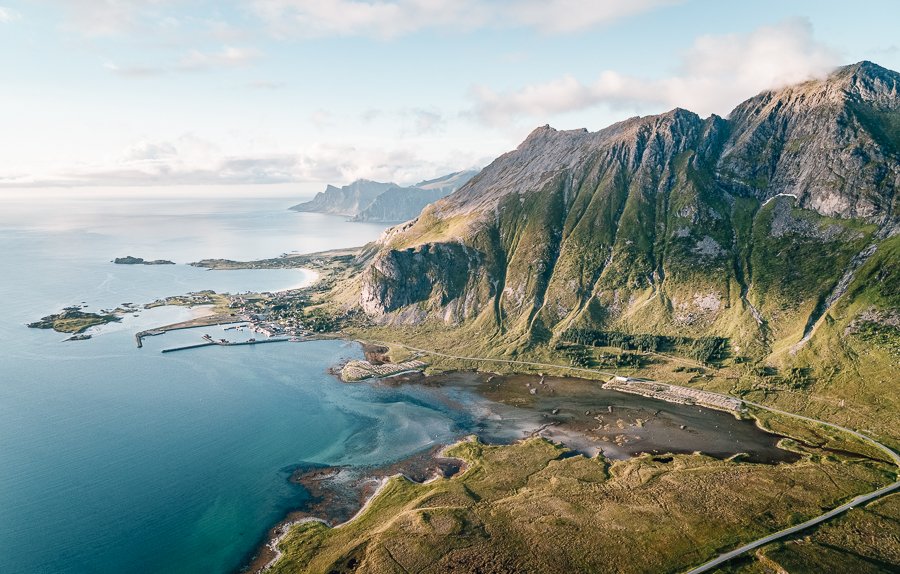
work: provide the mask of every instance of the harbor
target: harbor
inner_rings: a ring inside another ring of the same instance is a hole
[[[172,324],[138,332],[134,336],[137,348],[143,348],[143,339],[147,337],[163,335],[167,332],[202,327],[225,325],[235,324],[245,322],[242,318],[231,315],[213,314],[178,323]]]
[[[259,340],[252,338],[245,341],[229,341],[225,339],[214,340],[210,335],[203,335],[204,342],[169,348],[161,350],[162,353],[170,353],[178,351],[214,346],[240,346],[282,342],[287,342],[292,340],[292,338],[286,337],[276,337]],[[295,340],[300,341],[300,339]]]

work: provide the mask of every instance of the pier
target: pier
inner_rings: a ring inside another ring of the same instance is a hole
[[[152,330],[142,331],[135,334],[135,337],[137,348],[142,348],[142,341],[144,337],[162,335],[167,331],[158,329],[156,330]]]
[[[247,322],[244,318],[233,315],[225,315],[217,314],[197,318],[186,321],[139,332],[135,334],[136,347],[142,348],[142,341],[144,337],[161,335],[167,332],[171,331],[219,325],[236,325]]]
[[[270,343],[285,342],[289,341],[289,337],[280,337],[278,338],[271,338],[260,340],[237,341],[235,342],[221,340],[219,341],[206,340],[205,342],[164,349],[160,352],[167,353],[211,346],[234,346],[253,345]]]

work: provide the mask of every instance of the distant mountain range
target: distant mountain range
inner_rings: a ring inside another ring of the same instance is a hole
[[[476,171],[460,171],[430,180],[426,180],[409,187],[403,187],[393,183],[384,183],[361,179],[342,187],[328,186],[311,200],[291,207],[293,211],[323,213],[347,216],[354,221],[379,222],[402,222],[416,217],[425,207],[457,190],[479,172]]]

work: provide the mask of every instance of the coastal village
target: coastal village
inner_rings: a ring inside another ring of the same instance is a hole
[[[323,337],[338,330],[341,320],[315,308],[310,309],[310,293],[306,288],[276,292],[221,294],[208,290],[162,298],[140,306],[128,303],[114,311],[122,313],[170,305],[212,308],[212,313],[186,321],[135,333],[136,346],[141,349],[145,337],[162,335],[170,331],[210,326],[224,326],[225,331],[250,331],[261,336],[242,340],[215,338],[205,332],[199,342],[161,350],[166,353],[210,346],[232,346],[284,342],[301,342]],[[739,415],[744,411],[743,403],[738,399],[698,389],[620,376],[615,376],[603,384],[603,388],[681,404],[698,405]],[[401,362],[373,359],[348,361],[335,371],[344,382],[356,382],[378,378],[384,378],[423,370],[427,365],[420,355]],[[59,316],[68,317],[80,309],[68,308]],[[47,317],[43,324],[52,328],[54,317]],[[89,338],[89,335],[76,335],[75,338]],[[114,320],[115,315],[103,315]]]
[[[211,313],[194,319],[139,332],[135,336],[136,344],[140,348],[145,337],[160,335],[170,331],[217,325],[226,325],[225,330],[247,330],[262,335],[265,339],[250,338],[250,340],[233,342],[223,338],[214,339],[206,333],[202,343],[165,350],[168,352],[211,345],[255,344],[267,342],[308,340],[315,335],[332,329],[333,323],[319,314],[310,314],[304,309],[308,303],[308,295],[301,289],[273,292],[230,294],[218,294],[213,291],[192,292],[184,295],[160,299],[145,305],[145,309],[166,305],[175,305],[189,307],[211,307]]]

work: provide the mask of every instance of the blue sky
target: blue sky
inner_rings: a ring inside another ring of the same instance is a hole
[[[887,1],[828,1],[593,0],[380,0],[249,0],[242,2],[194,0],[0,0],[0,121],[0,185],[154,185],[240,183],[345,183],[360,177],[408,183],[455,170],[480,166],[515,146],[537,125],[596,130],[628,116],[658,113],[679,106],[701,113],[726,115],[736,103],[764,89],[824,74],[834,66],[866,59],[900,70],[900,3]]]

